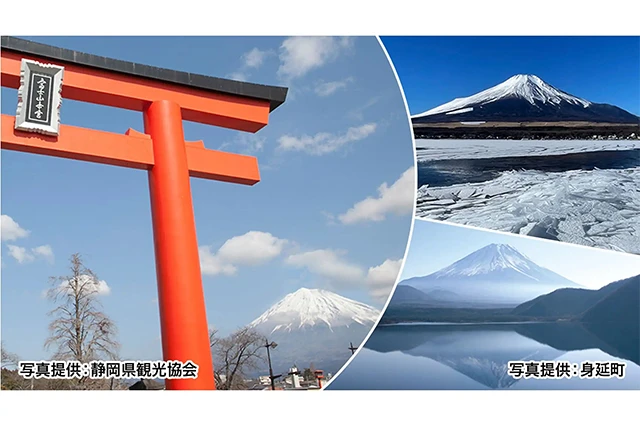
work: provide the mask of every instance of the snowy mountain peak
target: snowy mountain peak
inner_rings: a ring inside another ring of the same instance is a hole
[[[586,108],[592,105],[589,101],[573,96],[550,85],[537,76],[529,74],[518,74],[495,86],[468,97],[455,99],[452,101],[412,117],[415,118],[444,113],[448,115],[466,113],[471,111],[475,108],[503,99],[514,98],[524,99],[534,106],[541,104],[546,105],[558,105],[566,103]]]
[[[319,289],[300,288],[296,291],[287,295],[281,300],[266,311],[248,326],[253,327],[259,327],[274,332],[278,330],[290,330],[321,325],[325,325],[331,328],[353,324],[369,325],[376,322],[380,314],[378,310],[370,306],[341,296],[330,291]]]
[[[514,246],[507,244],[494,244],[496,243],[485,246],[477,251],[482,252],[492,253],[498,257],[506,257],[513,256],[521,258],[530,261],[528,257],[517,250]]]
[[[505,83],[510,82],[513,84],[526,84],[527,82],[531,82],[531,84],[541,85],[541,86],[545,84],[542,79],[535,75],[531,74],[518,74],[509,78]]]
[[[520,97],[526,99],[531,103],[535,105],[536,101],[547,103],[558,104],[563,101],[578,105],[579,104],[587,108],[591,103],[585,100],[563,92],[548,84],[535,75],[525,74],[519,74],[510,78],[501,84],[495,87],[503,89],[512,96]]]
[[[490,244],[476,251],[432,275],[436,278],[458,276],[475,276],[508,270],[513,270],[535,281],[539,281],[538,273],[543,269],[511,245],[503,244]]]

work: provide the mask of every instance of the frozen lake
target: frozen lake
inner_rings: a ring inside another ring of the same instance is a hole
[[[438,160],[467,159],[483,159],[507,157],[517,157],[544,156],[605,151],[619,151],[640,149],[640,140],[523,140],[456,140],[440,139],[436,140],[416,139],[416,150],[418,162]]]
[[[636,150],[590,152],[555,155],[523,157],[514,156],[510,157],[439,160],[418,162],[418,187],[425,185],[432,187],[440,187],[458,184],[483,182],[499,178],[504,172],[528,170],[534,170],[540,172],[564,172],[577,170],[614,169],[624,169],[640,167],[640,149]]]
[[[416,216],[532,236],[631,253],[640,254],[640,167],[617,170],[570,171],[559,173],[549,173],[530,170],[506,172],[496,179],[480,183],[455,185],[444,187],[421,187],[418,191]]]
[[[525,235],[631,253],[640,254],[640,141],[515,141],[485,140],[481,141],[431,140],[428,150],[419,150],[417,205],[416,216]],[[449,153],[448,160],[443,160],[445,152]]]

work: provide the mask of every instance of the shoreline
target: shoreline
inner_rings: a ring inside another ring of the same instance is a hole
[[[420,321],[416,322],[409,322],[387,323],[383,324],[379,323],[376,327],[393,326],[468,326],[491,325],[507,325],[530,324],[553,323],[566,323],[571,321],[555,320],[542,320],[538,321],[523,321],[501,322],[489,321],[491,322],[424,322]]]
[[[417,163],[425,163],[452,160],[484,160],[508,158],[516,158],[560,156],[601,153],[613,153],[640,150],[640,140],[622,140],[618,141],[606,140],[514,140],[496,139],[492,140],[472,139],[465,140],[459,139],[428,139],[420,140],[415,141]]]

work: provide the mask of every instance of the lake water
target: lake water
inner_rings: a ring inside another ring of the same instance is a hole
[[[640,166],[640,150],[625,150],[623,151],[604,151],[543,156],[483,158],[479,159],[461,159],[422,161],[418,165],[418,188],[427,184],[431,187],[441,187],[459,184],[483,182],[496,178],[503,172],[514,170],[536,170],[546,172],[563,172],[571,170],[616,169],[632,168]]]
[[[608,334],[600,328],[594,330],[575,323],[530,323],[526,324],[480,325],[441,325],[379,326],[356,357],[330,385],[327,389],[344,390],[480,390],[503,389],[631,389],[640,390],[640,362],[639,337],[621,337],[614,333]],[[576,377],[568,379],[514,379],[506,373],[509,361],[528,361],[526,360],[568,362],[578,365],[585,361],[626,363],[625,378],[593,379],[581,379]]]

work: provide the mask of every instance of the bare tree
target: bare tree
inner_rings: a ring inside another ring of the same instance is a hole
[[[217,389],[221,390],[244,389],[248,372],[252,369],[258,369],[261,363],[265,361],[262,352],[264,337],[252,328],[245,327],[236,331],[225,338],[218,338],[216,330],[210,331],[210,341],[214,362],[216,385]]]
[[[212,354],[212,358],[215,359],[215,353],[218,349],[220,341],[220,339],[218,335],[218,331],[215,329],[209,329],[209,341]],[[224,382],[221,377],[220,373],[217,369],[217,365],[216,360],[213,360],[214,374],[215,385],[217,390],[221,390],[224,389]]]
[[[6,350],[4,344],[0,342],[0,346],[1,358],[0,363],[3,368],[8,368],[12,367],[14,368],[18,366],[19,359],[18,356]]]
[[[219,344],[220,339],[217,334],[219,332],[215,329],[210,329],[209,332],[209,340],[210,346],[213,350],[213,348],[217,348],[218,342]]]
[[[46,296],[57,306],[48,314],[54,318],[49,325],[50,334],[45,344],[45,348],[56,347],[54,358],[60,360],[75,360],[84,363],[88,363],[94,360],[116,360],[119,347],[116,337],[117,331],[114,323],[101,309],[101,305],[98,297],[101,290],[101,283],[95,273],[85,266],[80,254],[73,254],[70,259],[70,275],[51,278],[52,285]],[[104,388],[104,386],[94,387],[97,383],[83,379],[79,381],[80,388]]]
[[[8,368],[15,368],[18,364],[18,357],[12,353],[8,352],[5,348],[4,344],[0,342],[0,350],[1,354],[0,365],[0,381],[2,390],[20,389],[22,385],[17,383],[16,379],[21,380],[14,372]]]

